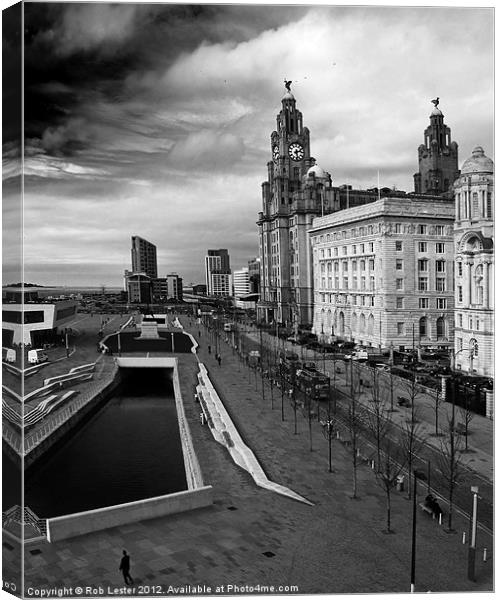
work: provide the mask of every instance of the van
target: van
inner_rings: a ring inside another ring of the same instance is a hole
[[[42,349],[34,349],[28,351],[28,362],[33,364],[37,364],[42,363],[48,361],[48,356],[46,352]]]
[[[14,363],[16,360],[16,351],[13,349],[7,349],[5,359],[6,362],[10,363]]]
[[[368,360],[368,355],[367,351],[357,350],[359,351],[354,352],[353,356],[353,360],[363,361]]]

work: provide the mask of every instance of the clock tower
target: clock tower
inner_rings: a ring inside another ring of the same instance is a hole
[[[261,266],[261,296],[258,308],[258,318],[267,322],[277,322],[298,329],[299,325],[309,324],[312,319],[312,285],[309,267],[309,253],[307,231],[312,222],[312,218],[325,209],[324,199],[317,199],[316,188],[331,187],[331,177],[320,169],[323,175],[316,179],[317,170],[309,176],[309,172],[316,162],[310,155],[309,129],[303,126],[302,113],[296,108],[296,100],[290,89],[291,82],[285,82],[286,89],[281,101],[281,109],[277,117],[277,128],[270,135],[270,159],[267,164],[268,178],[262,185],[262,210],[258,219]]]

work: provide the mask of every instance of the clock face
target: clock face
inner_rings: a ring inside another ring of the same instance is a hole
[[[273,158],[276,162],[279,158],[280,154],[279,148],[276,144],[273,148]]]
[[[303,159],[304,155],[304,148],[298,143],[293,143],[289,146],[288,151],[289,155],[292,160],[297,161]]]

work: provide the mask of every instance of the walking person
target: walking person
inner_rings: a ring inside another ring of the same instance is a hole
[[[208,345],[208,353],[211,354],[211,345]]]
[[[216,358],[218,362],[219,366],[220,368],[221,366],[221,355],[219,354],[217,354]]]
[[[119,570],[122,572],[124,579],[126,585],[132,585],[133,581],[130,575],[130,557],[124,549],[123,551],[123,556],[120,563]]]

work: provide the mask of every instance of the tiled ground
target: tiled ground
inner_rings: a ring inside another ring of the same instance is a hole
[[[293,414],[289,405],[285,405],[286,420],[281,422],[281,395],[276,395],[273,411],[268,388],[263,401],[260,386],[256,393],[254,380],[227,346],[222,348],[222,368],[205,349],[205,335],[202,331],[200,356],[247,443],[251,446],[270,478],[293,489],[315,503],[311,507],[256,487],[248,474],[232,464],[227,452],[214,441],[207,427],[199,424],[199,407],[193,401],[197,358],[185,355],[179,357],[183,392],[187,416],[205,480],[214,486],[215,504],[211,507],[180,515],[133,524],[56,543],[30,546],[26,551],[26,585],[39,589],[59,586],[122,586],[118,565],[124,547],[132,557],[132,575],[136,585],[160,585],[165,593],[169,586],[205,585],[211,587],[233,585],[298,586],[298,593],[408,592],[410,585],[411,508],[405,494],[394,492],[392,510],[394,534],[384,534],[385,500],[368,466],[358,468],[359,499],[352,499],[352,478],[348,451],[336,440],[333,445],[334,473],[328,473],[328,446],[317,425],[313,429],[313,451],[309,451],[309,435],[306,421],[299,414],[299,434],[293,434]],[[484,564],[478,556],[476,584],[467,580],[467,546],[462,545],[462,531],[468,531],[468,525],[456,518],[456,533],[449,534],[434,521],[418,512],[416,577],[417,591],[492,590],[491,539],[479,531],[478,547],[488,547],[488,560]],[[4,551],[4,579],[8,580],[16,548]],[[32,549],[41,549],[41,554],[31,555]]]

